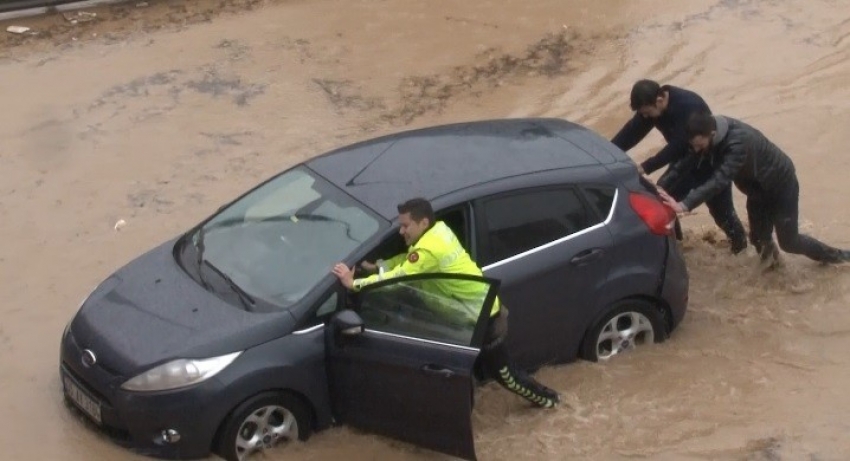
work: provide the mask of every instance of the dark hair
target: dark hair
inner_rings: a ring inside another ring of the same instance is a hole
[[[427,200],[423,198],[414,198],[398,205],[397,208],[399,214],[409,213],[412,219],[417,222],[421,222],[425,218],[429,219],[429,224],[433,225],[435,222],[435,215],[431,203]]]
[[[690,140],[697,136],[710,136],[712,132],[716,130],[717,127],[715,118],[708,112],[701,111],[691,114],[686,125],[686,133],[688,140]]]
[[[635,83],[632,88],[630,98],[630,103],[631,109],[635,111],[642,107],[656,104],[656,100],[662,93],[661,86],[655,81],[646,79],[642,79]]]

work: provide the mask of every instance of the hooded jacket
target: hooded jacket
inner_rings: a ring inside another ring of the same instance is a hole
[[[757,129],[737,119],[714,114],[717,126],[708,151],[702,154],[690,153],[685,161],[675,165],[671,174],[680,175],[705,161],[711,162],[714,173],[706,182],[694,189],[682,200],[682,204],[690,211],[711,198],[734,182],[737,188],[749,197],[759,197],[768,198],[779,195],[783,189],[797,180],[793,162],[783,151],[768,139]]]

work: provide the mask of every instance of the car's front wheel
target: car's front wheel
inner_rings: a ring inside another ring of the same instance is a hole
[[[285,393],[267,392],[255,396],[240,404],[230,415],[224,424],[219,436],[216,452],[228,461],[242,461],[261,458],[262,453],[280,444],[307,439],[312,431],[312,415],[304,403],[292,394]]]
[[[623,300],[611,308],[606,315],[602,316],[586,334],[582,346],[582,355],[586,360],[595,361],[606,361],[621,353],[631,350],[639,346],[663,341],[666,337],[666,331],[661,311],[650,302],[638,299]]]

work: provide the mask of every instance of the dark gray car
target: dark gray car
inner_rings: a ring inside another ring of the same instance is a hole
[[[674,231],[675,215],[663,205],[627,155],[589,129],[557,119],[510,119],[464,123],[404,132],[343,147],[287,169],[244,194],[189,231],[145,253],[104,280],[85,301],[62,335],[60,373],[67,401],[116,440],[137,451],[166,458],[198,458],[213,451],[230,460],[245,459],[280,442],[307,438],[311,432],[344,423],[466,459],[475,459],[471,421],[478,349],[496,291],[511,311],[509,345],[517,363],[526,370],[577,359],[606,360],[637,345],[665,340],[684,316],[688,300],[688,275]],[[419,195],[432,201],[439,218],[453,228],[486,277],[433,274],[384,281],[351,295],[329,273],[334,263],[381,259],[405,251],[396,223],[396,203]],[[481,284],[481,302],[462,306],[472,314],[467,320],[445,317],[432,308],[454,300],[439,299],[422,289],[422,279],[464,278]]]

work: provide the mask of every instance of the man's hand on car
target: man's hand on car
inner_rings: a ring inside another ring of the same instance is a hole
[[[375,263],[363,260],[360,265],[363,269],[369,273],[374,273],[377,271],[378,267]]]
[[[684,204],[676,200],[671,196],[662,188],[660,186],[656,186],[663,203],[673,210],[675,213],[680,214],[686,213],[688,211]]]
[[[349,268],[349,267],[342,263],[338,263],[333,267],[332,273],[337,276],[340,281],[345,287],[349,289],[353,288],[354,275],[353,268]]]

